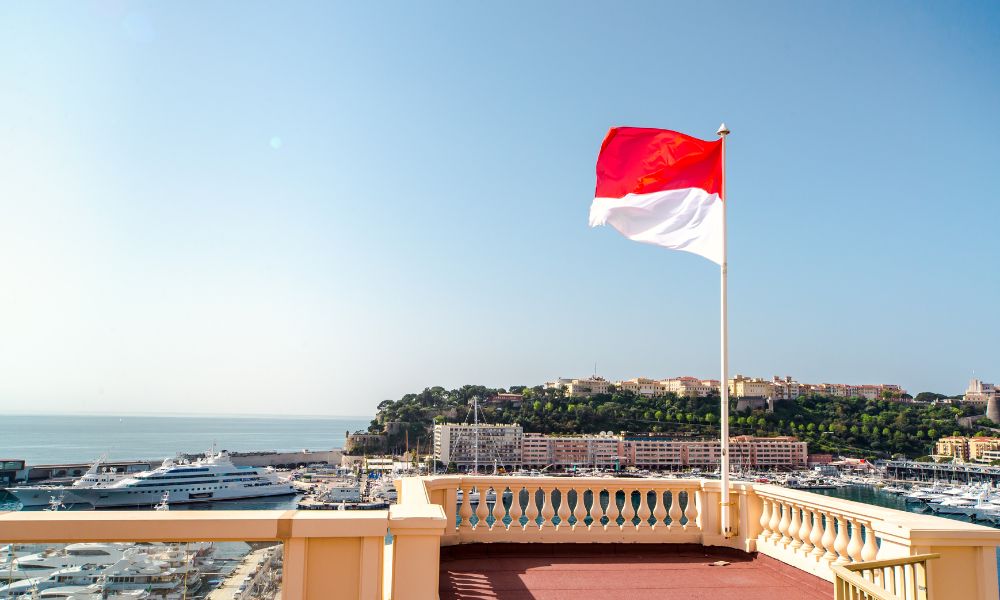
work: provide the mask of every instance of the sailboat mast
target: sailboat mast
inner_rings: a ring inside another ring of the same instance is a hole
[[[478,413],[478,395],[474,396],[473,397],[474,427],[474,473],[478,475],[479,453],[479,436]]]

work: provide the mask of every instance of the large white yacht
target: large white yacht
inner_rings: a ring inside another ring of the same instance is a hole
[[[234,466],[227,452],[206,453],[206,457],[192,462],[167,460],[157,469],[128,476],[109,485],[84,489],[75,489],[68,493],[66,502],[89,504],[95,508],[145,506],[157,505],[167,492],[171,504],[201,502],[296,494],[290,479],[280,479],[273,468]]]
[[[85,586],[95,583],[101,576],[106,567],[101,565],[87,564],[79,566],[58,569],[46,577],[34,577],[12,582],[6,585],[0,585],[0,599],[28,597],[35,591],[43,591],[51,588],[71,586]]]
[[[128,545],[124,544],[96,543],[78,543],[70,544],[59,550],[51,549],[13,559],[2,571],[2,580],[9,581],[37,578],[46,578],[61,569],[86,565],[108,566],[121,560]]]
[[[51,505],[54,498],[68,504],[73,491],[81,489],[107,486],[126,477],[126,473],[119,471],[112,467],[102,467],[105,458],[101,457],[91,465],[87,472],[69,486],[42,485],[36,486],[22,486],[7,488],[7,492],[14,496],[23,507],[35,507]]]

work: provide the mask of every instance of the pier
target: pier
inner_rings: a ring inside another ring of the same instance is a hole
[[[279,544],[252,551],[245,557],[237,568],[223,581],[221,585],[206,596],[206,600],[281,600],[281,571],[283,546]]]
[[[905,461],[888,461],[885,466],[886,470],[886,476],[893,481],[906,482],[929,482],[970,483],[989,482],[995,484],[1000,484],[1000,467],[984,465]]]

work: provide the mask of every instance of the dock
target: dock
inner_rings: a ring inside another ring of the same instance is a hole
[[[219,587],[213,590],[206,596],[206,600],[280,600],[281,571],[283,547],[280,543],[276,545],[255,550],[246,555],[239,565],[222,583]]]

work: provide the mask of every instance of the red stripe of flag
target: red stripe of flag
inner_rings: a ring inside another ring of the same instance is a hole
[[[722,140],[706,141],[673,131],[649,128],[620,127],[610,129],[602,144],[596,167],[597,177],[595,198],[621,198],[628,194],[644,194],[674,189],[699,188],[709,193],[721,194],[722,180]]]

